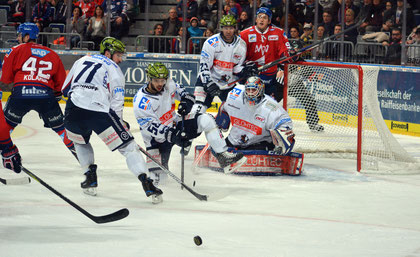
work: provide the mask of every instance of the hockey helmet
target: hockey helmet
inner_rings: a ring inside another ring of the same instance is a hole
[[[111,55],[112,55],[116,52],[125,53],[126,51],[126,47],[124,43],[117,39],[113,37],[106,37],[101,41],[100,46],[100,53],[104,55],[106,50],[110,51]]]
[[[220,27],[229,26],[231,26],[236,27],[237,23],[237,21],[233,15],[223,15],[221,19],[219,23],[220,23]]]
[[[261,7],[257,10],[256,14],[258,17],[258,14],[263,13],[261,14],[266,14],[271,21],[272,17],[272,12],[269,8],[265,7]]]
[[[259,77],[255,76],[253,76],[248,78],[245,84],[245,88],[244,97],[249,103],[253,105],[257,104],[261,101],[264,96],[265,86]]]
[[[165,65],[160,62],[157,62],[153,64],[149,64],[146,70],[146,73],[149,79],[151,80],[152,78],[163,79],[167,79],[169,75],[169,72]]]
[[[33,23],[26,22],[20,25],[19,26],[17,32],[22,35],[22,38],[26,36],[27,35],[29,35],[30,39],[36,40],[38,38],[39,30],[38,26],[34,23]]]

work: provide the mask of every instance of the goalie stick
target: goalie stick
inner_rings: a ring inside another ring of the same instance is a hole
[[[23,171],[32,178],[37,181],[42,185],[58,196],[73,207],[93,221],[98,224],[106,223],[116,221],[124,218],[128,216],[129,214],[129,210],[125,208],[110,214],[102,216],[95,216],[91,214],[75,203],[57,191],[37,176],[27,169],[25,167],[21,166],[22,170]]]
[[[202,201],[206,201],[208,200],[208,196],[207,195],[203,195],[196,192],[188,186],[182,181],[174,174],[166,168],[158,161],[145,150],[139,145],[138,146],[139,150],[150,159],[160,167],[165,173],[171,177],[188,191],[198,199]]]
[[[29,177],[23,177],[21,178],[14,178],[6,179],[0,178],[0,182],[4,184],[5,185],[18,185],[29,184],[31,181]]]
[[[297,51],[292,55],[290,56],[285,56],[259,67],[258,68],[258,73],[259,73],[268,69],[274,66],[288,61],[307,52],[332,39],[342,35],[358,27],[363,23],[365,19],[361,19],[359,22],[336,34],[334,34],[325,38],[321,39],[320,40]],[[229,87],[243,79],[244,78],[240,78],[225,85],[220,88],[221,90],[229,88]]]

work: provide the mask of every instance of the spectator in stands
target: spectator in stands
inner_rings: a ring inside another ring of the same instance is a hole
[[[287,16],[288,17],[288,26],[289,28],[294,27],[298,27],[300,30],[302,27],[302,25],[297,22],[297,21],[292,14],[289,13]],[[285,26],[285,18],[286,16],[283,16],[280,21],[279,27],[280,26],[282,28],[286,27]]]
[[[214,34],[214,30],[212,28],[208,28],[204,31],[203,36],[204,37],[208,37],[206,38],[213,36]]]
[[[407,55],[408,58],[407,63],[418,66],[420,65],[420,25],[414,30],[416,30],[412,37],[407,40],[407,44],[409,44]]]
[[[168,18],[163,21],[163,35],[170,36],[174,36],[178,35],[179,31],[179,28],[182,27],[182,22],[178,20],[177,12],[175,7],[173,7],[169,9],[168,14]]]
[[[273,6],[273,12],[272,23],[277,26],[280,26],[281,28],[285,28],[284,27],[280,25],[283,19],[283,23],[284,25],[285,10],[285,6],[286,0],[282,0],[275,6]],[[296,19],[299,15],[296,10],[296,1],[294,0],[290,0],[289,9],[289,14],[291,14],[296,21]],[[264,3],[260,5],[263,6],[263,4],[266,8],[268,4],[267,2]],[[291,23],[288,23],[289,28],[290,27]],[[251,8],[253,8],[252,5]]]
[[[254,17],[255,15],[253,11],[253,4],[254,0],[249,0],[249,4],[243,5],[241,5],[242,10],[247,12],[249,18],[250,17]],[[273,20],[274,22],[274,17],[276,17],[278,16],[274,16],[277,15],[276,10],[277,9],[273,9]],[[255,0],[258,2],[256,4],[258,10],[259,5],[260,7],[261,5],[261,0]],[[278,17],[278,21],[280,21],[281,16],[279,17]]]
[[[325,31],[325,27],[323,25],[319,25],[317,29],[317,40],[320,40],[326,37]]]
[[[314,0],[306,0],[300,11],[300,12],[297,17],[296,16],[298,22],[302,24],[307,23],[314,23],[315,19],[315,7]],[[318,15],[319,21],[317,22],[321,22],[321,21],[323,10],[322,6],[319,6],[318,11]]]
[[[55,8],[55,12],[53,20],[54,23],[59,23],[66,24],[67,6],[66,0],[52,0],[51,2],[52,4]]]
[[[43,28],[48,27],[49,23],[51,23],[53,16],[53,11],[51,7],[51,4],[45,0],[39,0],[39,2],[34,6],[32,14],[32,20],[38,27],[40,31],[43,31]]]
[[[196,0],[187,0],[186,16],[188,21],[193,17],[197,17],[198,15],[198,4]],[[183,19],[183,0],[181,0],[177,5],[176,9],[177,9],[178,18],[181,20]]]
[[[392,30],[391,38],[391,42],[389,43],[385,41],[382,44],[389,47],[388,48],[387,53],[385,57],[385,63],[397,65],[401,65],[401,42],[402,36],[401,29],[395,26]]]
[[[391,13],[390,18],[388,14],[387,17],[383,17],[386,19],[391,18],[396,27],[397,26],[403,27],[402,26],[403,18],[403,14],[404,4],[403,0],[397,0],[396,9],[394,9]],[[411,31],[412,28],[416,25],[413,12],[411,8],[407,6],[406,10],[407,16],[406,21],[407,27],[407,31]]]
[[[383,5],[381,4],[381,0],[373,0],[373,7],[367,17],[365,22],[361,25],[365,30],[365,32],[376,32],[380,31],[381,28],[383,23],[383,18],[382,14],[384,9],[385,9]]]
[[[346,10],[345,15],[345,27],[343,28],[347,29],[355,25],[355,13],[353,9],[350,8]],[[345,33],[344,38],[344,40],[352,42],[354,46],[356,45],[357,41],[358,32],[356,27],[352,29]]]
[[[373,12],[372,8],[373,10],[372,0],[363,0],[363,4],[355,20],[356,23],[358,23],[363,20],[364,21],[361,25],[358,30],[359,30],[360,34],[364,34],[365,33],[365,29],[368,24],[366,21],[367,17]]]
[[[394,25],[391,19],[389,19],[384,22],[380,31],[383,32],[388,33],[390,36],[392,32],[392,28],[394,27]]]
[[[127,4],[126,0],[111,0],[111,5],[110,7],[111,11],[111,15],[110,19],[111,23],[111,36],[116,38],[120,40],[123,36],[127,35],[129,30],[129,23],[127,13]],[[103,2],[102,6],[105,13],[107,12],[107,8],[106,3],[108,1],[103,1]]]
[[[332,11],[335,17],[333,18],[339,23],[341,23],[341,6],[342,0],[335,0],[332,7]],[[345,14],[348,9],[349,9],[353,10],[354,14],[354,18],[355,17],[357,16],[359,12],[359,8],[358,7],[354,5],[352,0],[345,0]]]
[[[327,9],[325,10],[324,11],[322,17],[323,21],[321,24],[324,28],[325,30],[324,35],[327,36],[331,36],[334,32],[334,25],[335,23],[333,19],[333,15],[331,11],[332,10]]]
[[[385,9],[383,11],[383,19],[384,21],[388,19],[391,19],[392,15],[392,14],[394,10],[393,2],[390,0],[389,0],[385,2]]]
[[[93,50],[99,50],[99,47],[101,42],[106,36],[106,30],[107,22],[105,18],[104,17],[104,12],[101,6],[97,5],[95,9],[95,12],[94,16],[90,18],[88,23],[87,32],[89,39],[95,43],[95,49]]]
[[[70,31],[73,33],[77,33],[81,35],[79,36],[72,36],[71,39],[71,47],[77,47],[80,40],[82,40],[85,29],[85,22],[83,18],[81,16],[82,11],[80,7],[78,6],[74,6],[73,11],[73,17],[71,18]]]
[[[165,51],[165,44],[166,40],[165,39],[156,37],[157,38],[149,38],[148,43],[148,52],[157,53],[164,53]],[[163,32],[163,25],[161,24],[157,24],[154,26],[153,35],[161,36]]]
[[[241,15],[240,15],[237,27],[238,29],[238,33],[247,28],[252,26],[252,21],[249,17],[247,12],[246,11],[242,11]]]
[[[312,25],[310,23],[306,23],[303,27],[303,32],[300,38],[303,44],[303,46],[307,46],[307,45],[311,44],[312,38],[313,40],[312,33]]]
[[[78,0],[74,5],[80,7],[82,11],[82,15],[81,16],[85,21],[86,22],[94,15],[95,11],[95,4],[93,0]]]
[[[338,42],[327,42],[325,52],[325,57],[329,60],[339,60],[341,53],[341,49],[343,46],[343,54],[344,60],[346,60],[352,55],[352,51],[351,47],[347,44],[344,43],[342,44]],[[334,35],[338,34],[342,32],[342,29],[341,24],[336,24],[334,28]],[[342,36],[342,35],[338,36],[333,40],[337,41],[340,41]]]
[[[198,18],[194,17],[193,16],[190,20],[190,25],[188,28],[188,32],[189,36],[187,37],[201,37],[203,36],[203,32],[198,26]],[[192,52],[193,54],[197,54],[201,52],[200,39],[193,39],[191,40],[192,46]]]
[[[227,4],[224,7],[224,12],[222,12],[226,15],[231,15],[235,17],[235,19],[238,19],[240,14],[242,11],[242,9],[239,4],[237,4],[235,0],[226,0]]]
[[[302,48],[303,48],[303,43],[300,39],[299,28],[295,26],[291,26],[289,32],[290,34],[289,41],[293,49],[297,50],[296,51]]]
[[[182,51],[182,40],[183,32],[183,28],[182,26],[178,28],[178,38],[174,38],[173,37],[171,46],[172,52],[173,53],[181,53]]]
[[[214,29],[216,28],[217,22],[218,2],[217,0],[204,0],[199,4],[198,11],[198,17],[200,21],[200,26],[203,27],[210,27]]]
[[[11,5],[11,9],[9,13],[10,17],[9,16],[9,21],[23,23],[25,22],[25,9],[26,7],[25,0],[17,0],[19,1],[14,1]]]

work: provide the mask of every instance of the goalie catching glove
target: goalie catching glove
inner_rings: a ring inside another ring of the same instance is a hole
[[[290,129],[286,127],[287,128],[282,128],[274,129],[270,130],[271,135],[272,137],[273,143],[275,147],[273,151],[277,154],[282,155],[288,155],[292,150],[294,146],[295,142],[293,130]]]
[[[3,166],[8,169],[10,169],[17,173],[20,173],[21,171],[21,156],[20,156],[18,148],[14,145],[5,149],[1,152],[3,161]]]

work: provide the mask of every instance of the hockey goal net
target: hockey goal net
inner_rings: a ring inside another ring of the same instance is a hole
[[[408,154],[394,137],[387,127],[382,116],[377,95],[377,80],[379,71],[379,67],[328,63],[318,63],[307,62],[303,63],[285,65],[285,89],[283,105],[288,111],[294,123],[294,129],[296,142],[294,151],[303,153],[307,156],[344,158],[357,160],[357,171],[367,171],[386,172],[400,170],[418,170],[418,164],[415,159]]]

